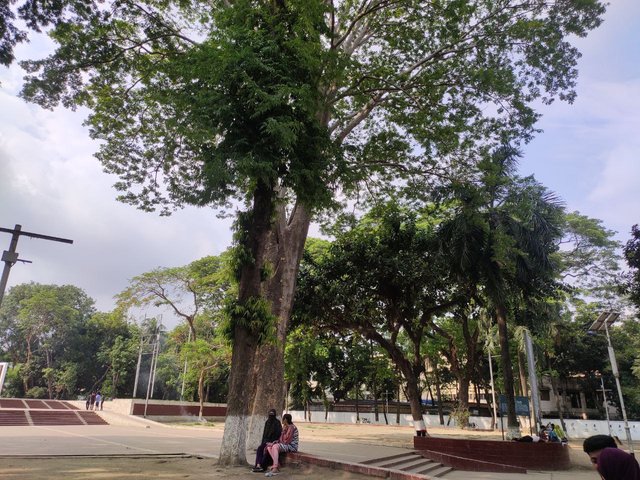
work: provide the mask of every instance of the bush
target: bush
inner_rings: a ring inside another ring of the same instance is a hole
[[[34,387],[30,389],[27,391],[25,396],[28,398],[40,399],[47,398],[48,396],[48,392],[47,388],[39,386],[38,387]]]

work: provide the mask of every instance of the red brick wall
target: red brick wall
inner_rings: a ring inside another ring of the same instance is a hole
[[[147,416],[199,416],[199,406],[188,404],[188,405],[176,403],[177,404],[161,404],[149,403],[147,407]],[[203,416],[208,417],[226,417],[226,406],[207,406],[205,405],[203,409]],[[145,409],[144,403],[134,403],[133,415],[144,415]]]
[[[556,443],[527,443],[500,441],[482,440],[453,439],[430,437],[416,437],[414,439],[414,447],[418,450],[426,450],[493,463],[518,466],[529,469],[546,470],[562,470],[570,468],[569,447]]]

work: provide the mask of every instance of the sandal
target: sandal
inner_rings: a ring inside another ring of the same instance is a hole
[[[265,471],[265,469],[261,467],[255,466],[257,467],[252,468],[252,470],[251,471],[255,473],[260,473]]]

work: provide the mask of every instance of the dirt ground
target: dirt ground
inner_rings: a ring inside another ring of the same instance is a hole
[[[263,474],[251,473],[249,467],[220,468],[215,466],[213,459],[192,457],[166,458],[149,456],[141,457],[72,457],[24,458],[0,458],[0,479],[5,480],[112,480],[120,479],[127,480],[158,479],[227,479],[244,480],[265,478]],[[338,479],[345,480],[362,480],[369,477],[340,471],[304,465],[299,467],[291,466],[284,468],[279,478],[285,479],[314,480]]]

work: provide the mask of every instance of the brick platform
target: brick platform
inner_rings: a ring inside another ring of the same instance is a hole
[[[496,472],[502,470],[487,470],[483,469],[493,465],[512,466],[525,469],[546,470],[565,470],[571,467],[569,452],[569,447],[556,443],[528,443],[501,441],[461,439],[455,439],[435,437],[416,437],[414,439],[414,448],[423,452],[427,457],[431,451],[444,455],[438,460],[446,463],[445,455],[467,459],[467,464],[464,468],[460,463],[454,467],[461,470],[480,471],[491,471]]]

